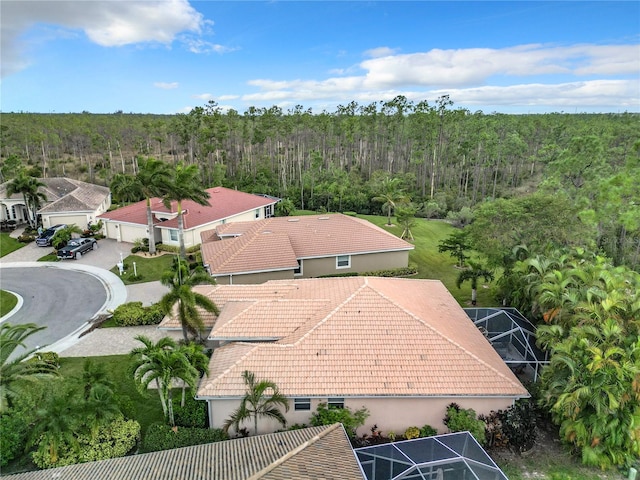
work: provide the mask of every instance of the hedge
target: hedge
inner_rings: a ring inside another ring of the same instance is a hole
[[[350,272],[324,275],[317,277],[320,278],[341,277],[364,276],[391,277],[404,277],[414,275],[419,272],[416,265],[412,265],[407,267],[401,267],[393,269],[387,269],[368,272]]]
[[[157,303],[147,307],[143,306],[141,302],[129,302],[121,305],[116,308],[113,313],[113,321],[117,326],[122,326],[156,325],[165,317],[163,311]]]
[[[228,435],[220,429],[177,427],[173,428],[164,424],[157,423],[152,425],[147,429],[140,451],[143,453],[172,449],[189,446],[223,441],[229,439]]]

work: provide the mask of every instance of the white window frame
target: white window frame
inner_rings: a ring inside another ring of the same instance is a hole
[[[339,255],[337,256],[336,257],[336,269],[340,269],[349,268],[351,267],[351,255]],[[343,263],[346,257],[347,264],[345,265],[341,265],[341,258]]]
[[[174,229],[169,229],[169,237],[171,241],[178,241],[178,230]],[[175,239],[174,237],[175,234]]]
[[[303,397],[305,398],[294,398],[294,410],[297,411],[310,411],[311,409],[311,399],[307,397]]]
[[[327,404],[327,408],[337,408],[342,409],[345,407],[344,402],[344,398],[338,397],[329,397],[328,400]]]
[[[296,269],[294,269],[294,276],[302,276],[303,274],[303,262],[302,258],[297,260],[298,264],[298,268]]]
[[[259,208],[255,210],[255,219],[259,219],[260,217],[260,210]]]

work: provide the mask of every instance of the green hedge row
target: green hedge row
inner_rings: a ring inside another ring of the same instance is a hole
[[[164,424],[156,423],[149,427],[144,437],[140,451],[144,453],[164,450],[228,440],[228,435],[221,429],[196,428],[178,427],[173,428]]]
[[[147,307],[143,306],[141,302],[129,302],[118,306],[114,311],[112,321],[118,326],[128,326],[151,325],[158,324],[164,318],[164,314],[158,303]]]
[[[393,277],[404,277],[414,275],[418,273],[417,265],[411,265],[411,266],[392,269],[387,269],[368,272],[350,272],[335,274],[323,275],[318,278],[342,277],[363,276]]]

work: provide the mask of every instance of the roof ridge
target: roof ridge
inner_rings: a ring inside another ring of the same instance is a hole
[[[339,423],[334,423],[323,430],[311,438],[298,445],[297,447],[280,457],[260,471],[249,477],[247,480],[256,480],[261,478],[296,455],[326,436],[327,435],[335,430],[342,425]]]
[[[290,345],[294,346],[300,343],[321,325],[325,323],[341,308],[348,302],[358,293],[367,286],[367,277],[355,277],[364,280],[360,286],[350,295],[346,299],[340,303],[332,310],[328,313],[319,321],[314,325],[303,335]]]
[[[393,300],[373,286],[370,286],[371,290],[375,292],[418,321],[449,343],[455,346],[467,355],[478,361],[515,386],[522,385],[515,382],[491,365],[470,351],[460,344],[441,332],[430,324],[426,322],[404,307]]]

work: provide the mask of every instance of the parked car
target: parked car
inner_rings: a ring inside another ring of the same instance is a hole
[[[51,240],[57,231],[68,226],[65,224],[58,224],[44,230],[36,239],[35,241],[37,245],[42,247],[51,246]]]
[[[75,238],[70,240],[65,247],[58,250],[57,255],[58,259],[79,259],[82,255],[88,251],[98,249],[97,241],[93,238],[88,237],[86,238]]]

